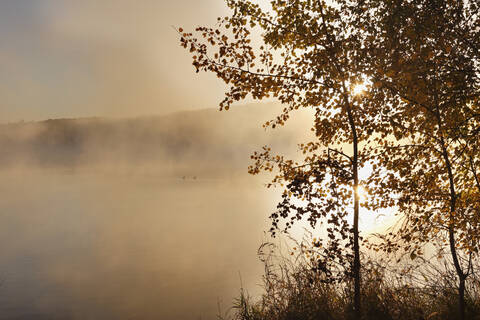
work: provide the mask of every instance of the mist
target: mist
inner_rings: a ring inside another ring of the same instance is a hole
[[[241,285],[254,295],[259,292],[263,267],[256,255],[259,245],[270,238],[265,232],[269,227],[268,215],[275,209],[278,192],[264,188],[267,177],[251,177],[247,172],[250,154],[267,143],[283,153],[295,152],[297,143],[302,141],[309,117],[308,113],[298,113],[296,120],[277,130],[264,130],[261,125],[279,111],[277,104],[238,106],[229,112],[220,112],[214,109],[174,113],[170,115],[119,119],[98,118],[53,120],[6,124],[0,126],[0,148],[5,151],[0,157],[0,213],[0,319],[213,319],[220,308],[224,312],[230,307]]]
[[[0,77],[2,98],[0,102],[0,122],[40,120],[51,118],[106,116],[132,117],[151,114],[165,114],[183,109],[193,109],[213,107],[220,101],[226,87],[211,75],[199,75],[192,77],[192,68],[190,59],[178,44],[178,35],[172,27],[180,25],[190,28],[202,23],[209,23],[227,12],[226,5],[221,1],[213,0],[195,1],[191,0],[171,1],[160,1],[144,0],[137,2],[119,0],[85,1],[57,0],[3,0],[0,4]]]

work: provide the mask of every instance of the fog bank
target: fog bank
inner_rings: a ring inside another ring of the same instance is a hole
[[[257,247],[267,238],[264,232],[269,226],[268,216],[273,210],[277,200],[275,191],[264,189],[265,177],[250,177],[246,170],[251,152],[266,144],[274,145],[281,151],[295,150],[295,139],[300,139],[305,130],[305,123],[297,122],[284,129],[265,132],[260,126],[275,112],[275,105],[261,109],[251,106],[229,112],[206,110],[173,114],[168,116],[131,119],[76,119],[0,125],[1,166],[0,173],[0,300],[0,319],[200,319],[215,319],[218,300],[226,311],[240,287],[240,274],[244,285],[254,293],[258,291],[263,269],[256,256]]]

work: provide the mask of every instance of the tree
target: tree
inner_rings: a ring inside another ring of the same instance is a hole
[[[393,193],[399,198],[387,205],[397,205],[406,219],[400,231],[401,248],[411,252],[412,259],[419,254],[421,245],[436,237],[444,236],[450,250],[451,257],[459,282],[459,312],[461,319],[465,319],[465,282],[471,271],[472,256],[478,253],[480,201],[478,183],[478,149],[480,126],[479,99],[480,95],[479,46],[479,5],[474,1],[440,1],[425,0],[416,2],[402,1],[364,1],[363,6],[369,11],[356,23],[364,25],[373,38],[368,44],[371,58],[371,76],[378,89],[373,91],[374,99],[389,107],[384,115],[391,124],[383,136],[394,135],[395,139],[384,139],[381,143],[382,147],[375,157],[378,162],[377,172],[370,182],[380,185],[374,192],[387,198]],[[386,248],[391,249],[393,242],[389,242]],[[390,172],[381,178],[381,172]],[[463,266],[461,256],[466,256]]]
[[[372,134],[380,124],[375,104],[365,103],[366,99],[352,89],[365,81],[365,75],[363,61],[365,53],[361,30],[349,24],[349,9],[344,1],[338,1],[336,6],[328,5],[325,1],[271,0],[272,10],[267,12],[251,1],[227,0],[227,4],[233,12],[231,16],[219,18],[217,28],[200,27],[195,30],[202,40],[180,28],[182,46],[193,54],[193,64],[197,71],[213,72],[231,87],[219,107],[227,110],[233,102],[245,98],[249,93],[255,99],[274,97],[286,106],[278,117],[264,125],[274,128],[284,124],[294,110],[308,107],[316,111],[312,130],[316,132],[317,140],[300,146],[306,157],[301,163],[271,154],[269,147],[252,156],[256,163],[249,169],[254,175],[262,170],[272,171],[275,165],[279,173],[271,183],[285,185],[282,202],[278,206],[278,212],[272,214],[273,231],[278,228],[280,218],[290,219],[286,224],[286,228],[306,215],[312,226],[327,219],[328,244],[316,243],[325,247],[325,256],[335,261],[319,261],[320,269],[327,271],[328,263],[352,262],[348,273],[354,278],[354,308],[357,319],[361,318],[360,285],[361,281],[360,240],[359,228],[360,198],[358,191],[360,186],[359,171],[364,165],[370,150]],[[261,31],[262,46],[256,51],[253,46],[252,29]],[[353,213],[353,224],[348,223],[347,216]],[[295,204],[295,197],[301,204]]]
[[[474,1],[408,0],[339,0],[332,2],[308,0],[271,0],[271,10],[267,11],[248,0],[225,0],[233,14],[218,20],[216,28],[198,27],[195,35],[179,29],[182,46],[192,52],[195,70],[214,73],[230,86],[219,108],[228,110],[233,102],[243,99],[249,94],[255,99],[277,98],[285,107],[278,117],[264,125],[274,128],[285,123],[296,109],[311,108],[316,112],[312,127],[317,139],[299,146],[305,157],[302,161],[294,161],[272,153],[268,147],[253,155],[254,163],[249,172],[255,174],[263,170],[278,172],[271,184],[285,187],[277,212],[271,215],[274,233],[279,227],[281,219],[286,219],[285,228],[306,216],[312,226],[326,221],[328,240],[314,244],[324,249],[324,258],[317,267],[331,279],[337,278],[331,273],[332,265],[349,261],[351,267],[346,273],[354,279],[354,308],[357,319],[361,318],[360,232],[358,224],[361,204],[358,190],[365,182],[373,194],[363,206],[370,209],[397,205],[406,218],[406,223],[401,231],[402,246],[414,257],[419,253],[420,245],[437,236],[440,229],[445,231],[459,280],[459,311],[464,314],[464,287],[469,268],[464,269],[458,256],[458,250],[472,254],[477,251],[478,235],[479,189],[479,161],[477,157],[479,125],[478,88],[479,44],[478,6]],[[359,181],[359,170],[373,164],[374,170],[368,181]],[[355,94],[355,86],[369,81],[373,83],[367,92]],[[254,45],[257,32],[262,43],[257,49]],[[353,215],[352,224],[346,217]]]

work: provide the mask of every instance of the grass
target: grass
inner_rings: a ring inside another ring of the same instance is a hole
[[[228,315],[218,319],[251,320],[347,320],[353,319],[352,301],[353,287],[349,280],[338,282],[327,282],[324,276],[313,270],[310,259],[305,258],[304,252],[298,253],[295,257],[279,255],[277,249],[271,244],[263,244],[262,249],[267,247],[271,249],[266,255],[263,251],[260,256],[265,265],[265,273],[263,277],[263,295],[258,299],[251,298],[243,287]],[[364,320],[454,320],[458,318],[455,274],[437,263],[433,263],[422,258],[414,262],[410,260],[391,266],[383,260],[375,260],[364,258],[362,273],[362,308]],[[475,273],[469,279],[466,297],[467,307],[467,319],[480,319],[480,296],[478,290],[480,286],[480,280]],[[447,262],[442,266],[448,266]]]

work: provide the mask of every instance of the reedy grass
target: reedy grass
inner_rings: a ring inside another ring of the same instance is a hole
[[[304,252],[298,252],[295,256],[279,254],[278,248],[269,242],[261,246],[259,256],[265,267],[265,271],[262,281],[263,293],[259,299],[254,300],[245,289],[241,288],[240,293],[228,315],[218,319],[249,320],[349,320],[354,318],[352,306],[353,282],[347,279],[339,282],[328,282],[325,276],[314,270],[310,259],[306,258]],[[441,265],[437,262],[432,262],[422,257],[414,261],[407,259],[399,263],[392,263],[382,258],[369,258],[364,256],[362,272],[362,307],[364,320],[457,320],[458,316],[456,278],[454,272],[446,267],[448,263]],[[480,320],[480,277],[473,272],[469,279],[466,293],[467,319]]]

